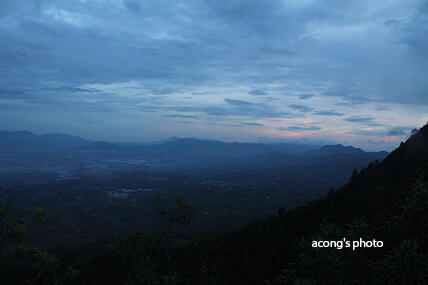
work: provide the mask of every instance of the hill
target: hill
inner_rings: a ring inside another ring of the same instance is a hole
[[[355,172],[349,182],[336,192],[332,192],[326,197],[315,201],[289,212],[280,209],[277,215],[247,226],[242,229],[212,241],[218,248],[228,249],[219,266],[220,284],[260,284],[262,279],[271,279],[273,284],[324,284],[426,284],[428,264],[427,254],[427,240],[425,234],[428,230],[428,188],[427,177],[423,175],[428,172],[428,125],[426,125],[394,151],[382,162],[369,165],[359,172]],[[380,239],[384,245],[381,249],[368,248],[357,251],[332,249],[313,249],[309,243],[313,240],[340,240],[344,238],[351,240],[362,238],[366,240]]]
[[[258,153],[263,153],[275,150],[276,149],[271,146],[263,144],[245,143],[239,143],[237,142],[229,143],[218,141],[204,140],[188,138],[181,138],[169,141],[163,143],[144,147],[149,150],[163,152],[177,155],[198,156],[207,156],[211,157],[216,156],[227,156],[232,157],[243,156]]]
[[[362,149],[353,147],[354,146],[344,146],[340,144],[336,144],[338,145],[327,145],[323,146],[319,149],[311,151],[310,150],[307,154],[316,155],[320,155],[339,154],[360,154],[364,152]]]
[[[0,131],[0,152],[8,152],[15,151],[13,152],[32,151],[54,151],[67,150],[73,148],[89,145],[91,142],[87,140],[77,137],[68,135],[60,134],[53,134],[37,135],[33,133],[26,131],[9,132],[5,131]]]
[[[293,180],[310,181],[314,185],[318,183],[325,183],[335,187],[340,186],[346,183],[354,169],[358,170],[373,162],[382,160],[389,154],[386,152],[367,152],[352,147],[334,146],[335,151],[331,151],[330,146],[324,146],[319,149],[307,152],[292,154],[278,151],[256,154],[239,158],[234,160],[224,160],[223,163],[226,170],[223,177],[237,181],[289,181]]]
[[[428,180],[423,174],[428,172],[428,126],[427,124],[381,162],[371,163],[360,171],[355,171],[347,184],[327,196],[290,211],[279,209],[277,214],[226,234],[204,240],[192,239],[174,241],[159,247],[156,237],[143,232],[122,239],[117,248],[99,260],[92,273],[96,280],[105,282],[134,281],[149,285],[148,280],[164,280],[173,276],[177,278],[174,284],[368,284],[427,284],[428,265],[427,244],[426,234],[428,230]],[[351,242],[372,241],[372,247],[344,247],[314,248],[313,241],[342,241],[346,239]],[[112,274],[105,268],[115,268],[132,275]],[[373,247],[373,240],[383,243],[381,247]],[[119,261],[124,256],[128,259],[126,264]],[[135,264],[130,268],[125,267],[130,261]],[[361,153],[357,150],[350,149],[354,153]]]
[[[290,153],[296,153],[311,150],[317,147],[313,145],[283,144],[240,143],[236,142],[228,143],[220,141],[173,137],[159,141],[147,143],[115,143],[102,141],[95,142],[78,137],[62,134],[51,134],[39,135],[26,131],[18,131],[14,132],[0,131],[0,152],[39,152],[62,151],[110,151],[133,152],[158,153],[197,157],[203,156],[208,157],[220,156],[227,157],[236,157],[269,152],[278,150]]]

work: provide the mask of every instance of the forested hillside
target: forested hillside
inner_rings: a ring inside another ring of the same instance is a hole
[[[328,196],[286,213],[282,210],[278,210],[278,215],[250,225],[241,230],[215,240],[229,251],[218,268],[221,284],[260,284],[262,279],[272,280],[271,284],[426,284],[428,271],[427,241],[426,234],[428,230],[428,149],[428,125],[425,125],[406,142],[402,144],[381,163],[369,165],[360,172],[355,171],[349,182],[339,190],[331,192]],[[311,240],[342,240],[343,237],[349,240],[383,240],[383,247],[358,249],[311,248]]]

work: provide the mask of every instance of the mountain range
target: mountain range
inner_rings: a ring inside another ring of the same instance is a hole
[[[172,137],[165,140],[146,143],[115,143],[103,141],[92,141],[79,137],[62,134],[53,134],[37,135],[28,131],[18,131],[14,132],[0,131],[0,152],[42,152],[65,151],[101,151],[144,152],[159,152],[178,155],[207,156],[220,156],[237,157],[278,152],[286,154],[306,153],[308,155],[320,156],[334,154],[350,154],[363,153],[363,150],[351,146],[335,145],[328,145],[324,146],[287,143],[266,144],[260,143],[249,143],[233,142],[229,143],[220,141]]]
[[[0,131],[0,152],[6,152],[49,151],[60,151],[79,148],[80,147],[90,145],[92,142],[82,138],[63,134],[51,134],[39,135],[26,131],[9,132],[5,131]]]

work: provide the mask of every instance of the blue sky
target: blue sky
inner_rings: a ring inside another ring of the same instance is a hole
[[[99,140],[128,141],[148,141],[174,136],[207,138],[231,141],[324,141],[350,144],[368,149],[391,149],[407,136],[412,128],[420,126],[428,120],[428,1],[412,0],[406,1],[272,0],[222,1],[194,0],[190,1],[170,0],[143,1],[119,0],[5,0],[0,2],[0,129],[13,130],[25,129],[39,133],[61,132]]]

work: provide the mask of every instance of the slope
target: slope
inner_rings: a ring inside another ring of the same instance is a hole
[[[215,252],[223,252],[213,259],[219,264],[216,273],[220,284],[260,284],[262,279],[271,279],[274,284],[301,284],[288,282],[308,282],[306,284],[399,284],[425,284],[427,273],[427,241],[424,233],[428,232],[427,219],[428,208],[427,193],[427,180],[423,173],[428,173],[428,125],[426,125],[394,151],[381,163],[371,164],[358,173],[355,173],[347,184],[336,192],[330,193],[327,197],[315,201],[287,213],[283,210],[279,210],[277,215],[247,226],[242,229],[213,240],[209,245],[215,257]],[[331,240],[370,238],[384,241],[384,247],[380,249],[368,249],[357,252],[341,251],[334,249],[314,250],[304,241],[303,237],[312,240],[322,239]]]

